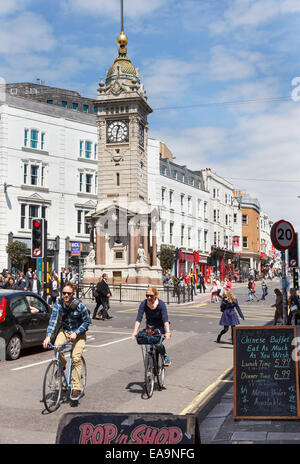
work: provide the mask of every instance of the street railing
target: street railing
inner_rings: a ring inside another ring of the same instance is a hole
[[[110,301],[129,302],[140,302],[145,299],[145,294],[148,286],[138,285],[124,285],[120,284],[118,285],[113,284],[109,286],[112,293]],[[181,304],[193,301],[193,296],[194,296],[192,287],[188,285],[184,286],[166,286],[157,287],[159,294],[159,298],[166,302],[168,304],[172,303]],[[87,299],[94,299],[94,290],[97,284],[79,284],[76,289],[76,296],[82,300]]]

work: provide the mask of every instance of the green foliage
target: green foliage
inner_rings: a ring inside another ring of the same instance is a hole
[[[26,262],[27,260],[26,255],[26,251],[27,247],[25,243],[19,241],[15,241],[13,242],[9,242],[6,247],[6,251],[8,254],[10,258],[12,267],[13,266],[20,270]]]
[[[166,246],[165,246],[161,248],[159,253],[158,254],[158,255],[160,262],[162,268],[167,269],[172,269],[172,268],[174,261],[174,249],[170,247]]]

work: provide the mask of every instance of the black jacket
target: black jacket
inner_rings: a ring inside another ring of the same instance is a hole
[[[110,292],[109,286],[103,278],[101,281],[102,282],[98,282],[96,288],[97,293],[100,298],[107,298],[107,295],[110,294],[111,296],[111,290]]]

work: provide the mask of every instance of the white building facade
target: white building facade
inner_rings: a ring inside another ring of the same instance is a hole
[[[95,208],[97,196],[97,131],[94,114],[81,114],[74,110],[8,95],[0,107],[1,118],[0,126],[0,269],[6,268],[10,265],[5,247],[9,241],[19,240],[27,244],[28,266],[35,268],[35,262],[30,259],[31,249],[31,219],[37,217],[46,219],[48,226],[48,255],[50,268],[60,271],[61,267],[70,266],[78,268],[83,265],[83,260],[89,251],[90,234],[84,216]],[[72,242],[80,243],[81,257],[71,257]]]

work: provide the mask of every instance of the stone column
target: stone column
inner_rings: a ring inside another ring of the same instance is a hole
[[[148,240],[148,226],[147,224],[143,224],[141,229],[142,235],[142,242],[145,253],[147,260],[148,264],[149,262],[149,257]]]
[[[135,229],[134,225],[130,224],[129,225],[129,264],[135,264],[136,259],[135,252]]]
[[[97,228],[96,233],[96,264],[99,265],[104,265],[106,264],[105,247],[105,233],[101,229]]]
[[[157,241],[156,232],[156,228],[157,227],[153,226],[152,231],[152,266],[157,266]]]

